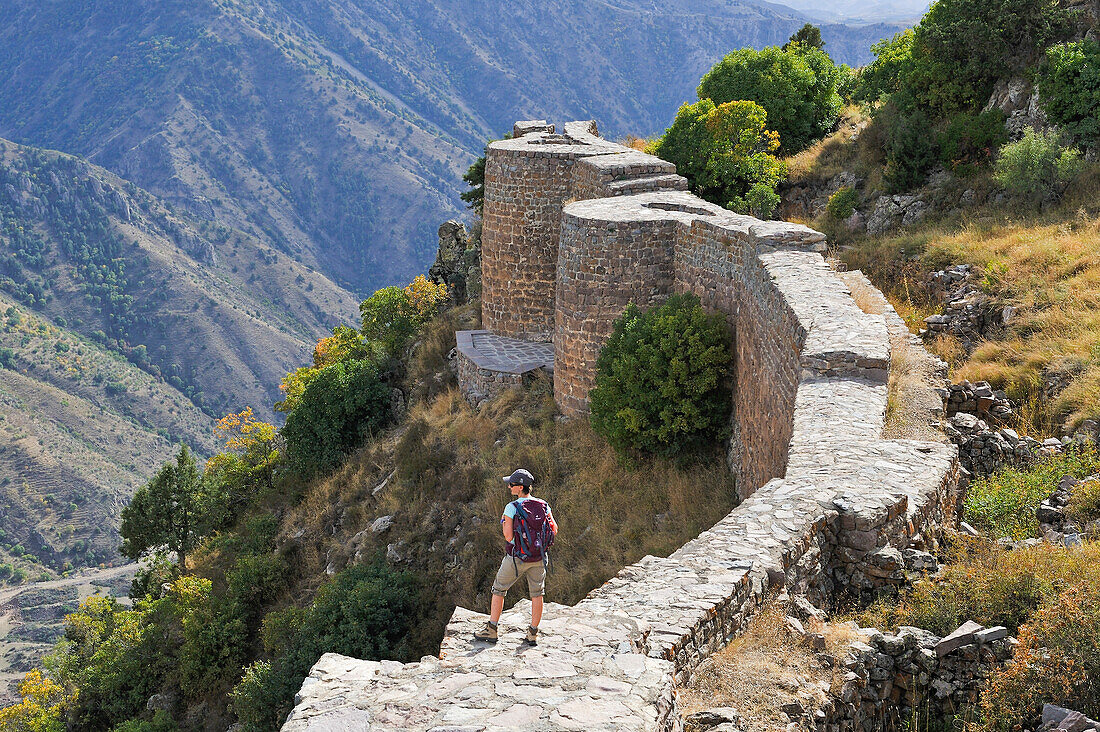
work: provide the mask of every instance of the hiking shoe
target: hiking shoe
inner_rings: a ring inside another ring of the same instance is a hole
[[[533,646],[537,646],[537,637],[538,629],[532,626],[529,626],[526,633],[523,643],[526,645]]]
[[[485,641],[491,643],[496,643],[498,639],[498,627],[488,622],[487,621],[484,627],[474,633],[475,640]]]

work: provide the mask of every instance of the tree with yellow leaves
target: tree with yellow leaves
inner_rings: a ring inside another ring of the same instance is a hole
[[[0,732],[64,732],[63,711],[76,695],[66,693],[62,686],[37,669],[26,674],[19,687],[20,702],[0,710]]]
[[[211,528],[223,526],[232,520],[247,501],[260,492],[274,490],[274,474],[282,453],[279,435],[274,425],[256,419],[250,406],[240,412],[226,415],[215,426],[216,433],[224,440],[225,450],[208,460],[203,472],[209,495],[207,514]]]
[[[436,314],[449,295],[446,285],[432,283],[423,276],[419,275],[403,289],[395,286],[378,290],[361,304],[362,330],[364,337],[381,345],[388,356],[397,357],[423,324]]]

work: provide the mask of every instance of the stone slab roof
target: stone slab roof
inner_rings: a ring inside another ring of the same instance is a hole
[[[552,343],[531,342],[497,335],[485,330],[461,331],[456,333],[457,349],[480,368],[492,371],[514,374],[524,374],[542,367],[552,371],[554,363],[554,347]]]

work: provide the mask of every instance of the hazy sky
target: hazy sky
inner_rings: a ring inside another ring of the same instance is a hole
[[[929,6],[929,0],[770,0],[768,1],[791,7],[806,14],[824,19],[877,21],[882,20],[906,20],[919,18]]]

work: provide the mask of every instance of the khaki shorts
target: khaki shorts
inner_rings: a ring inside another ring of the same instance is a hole
[[[545,567],[541,560],[534,562],[522,562],[510,556],[505,556],[498,571],[492,587],[492,594],[504,597],[508,590],[522,578],[526,577],[530,597],[535,598],[544,595]]]

